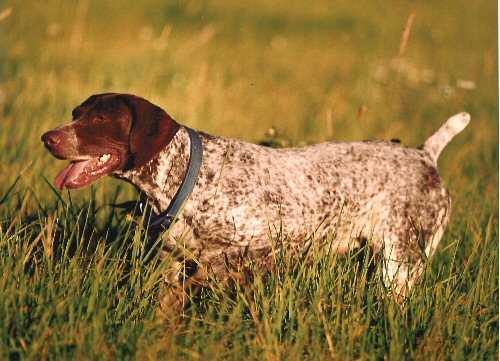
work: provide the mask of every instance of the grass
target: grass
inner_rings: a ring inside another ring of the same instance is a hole
[[[344,360],[348,359],[487,360],[498,358],[498,178],[497,9],[492,1],[352,2],[258,1],[248,4],[225,1],[160,1],[124,2],[87,0],[38,2],[5,0],[0,6],[0,301],[0,359],[187,359]],[[452,114],[465,110],[472,114],[472,124],[447,147],[440,159],[439,170],[454,200],[452,220],[438,250],[404,311],[387,297],[380,281],[379,265],[369,263],[369,250],[343,258],[315,248],[298,260],[285,252],[278,252],[279,273],[258,274],[248,287],[216,287],[203,293],[197,303],[190,308],[182,325],[166,325],[156,318],[158,285],[167,262],[145,248],[143,219],[126,215],[108,205],[138,197],[131,187],[111,179],[102,180],[86,190],[58,193],[50,185],[61,165],[44,150],[39,139],[42,132],[69,120],[71,109],[93,93],[110,91],[132,92],[153,100],[183,123],[205,131],[255,142],[266,138],[266,131],[273,126],[279,134],[274,141],[298,144],[322,141],[399,138],[408,145],[419,145]],[[400,51],[402,33],[411,14],[415,16],[404,51]]]

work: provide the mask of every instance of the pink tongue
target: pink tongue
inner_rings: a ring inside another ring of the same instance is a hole
[[[60,172],[57,176],[54,182],[56,186],[61,191],[65,185],[70,182],[74,180],[80,175],[85,167],[90,164],[93,160],[84,161],[80,161],[71,163]]]
[[[63,189],[65,180],[67,175],[71,170],[74,164],[72,163],[71,163],[61,171],[57,176],[54,182],[56,187],[60,190],[62,190]]]

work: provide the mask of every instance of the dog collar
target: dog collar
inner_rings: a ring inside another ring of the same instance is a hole
[[[180,186],[166,210],[157,215],[154,215],[149,227],[155,229],[153,228],[161,227],[165,230],[167,230],[175,220],[184,203],[192,192],[198,178],[203,156],[203,148],[200,136],[197,131],[188,127],[185,127],[188,133],[190,141],[190,154],[186,173]]]

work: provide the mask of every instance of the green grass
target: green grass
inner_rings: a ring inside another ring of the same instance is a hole
[[[0,8],[0,359],[184,359],[333,360],[384,359],[494,360],[498,357],[498,180],[497,9],[493,1],[376,2],[372,1],[258,1],[247,4],[227,1],[66,1],[3,1]],[[245,288],[218,286],[204,292],[187,313],[182,325],[165,324],[156,317],[158,285],[167,264],[145,246],[143,220],[122,214],[108,205],[138,197],[132,187],[111,179],[102,180],[86,190],[58,193],[49,185],[62,165],[44,150],[39,139],[43,132],[70,119],[70,110],[92,93],[110,91],[138,93],[165,108],[182,123],[213,133],[255,142],[265,139],[268,128],[275,127],[280,141],[296,144],[324,141],[399,138],[408,145],[419,145],[452,114],[465,110],[472,114],[472,124],[446,148],[439,161],[440,172],[454,200],[452,220],[438,250],[403,311],[387,296],[380,281],[380,265],[370,263],[368,250],[343,258],[315,248],[298,260],[285,252],[278,252],[279,273],[267,274],[256,272],[255,280]],[[417,14],[404,53],[399,54],[401,36],[410,13]],[[474,89],[467,89],[463,81],[473,81]]]

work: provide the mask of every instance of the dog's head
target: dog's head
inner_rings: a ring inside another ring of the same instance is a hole
[[[177,131],[179,126],[165,111],[144,99],[133,95],[112,93],[92,95],[72,112],[73,121],[66,125],[61,126],[42,135],[42,140],[50,152],[59,159],[69,160],[70,164],[60,172],[55,181],[56,186],[60,189],[66,188],[78,188],[86,186],[103,176],[118,171],[128,170],[139,167],[145,164],[170,142]]]

